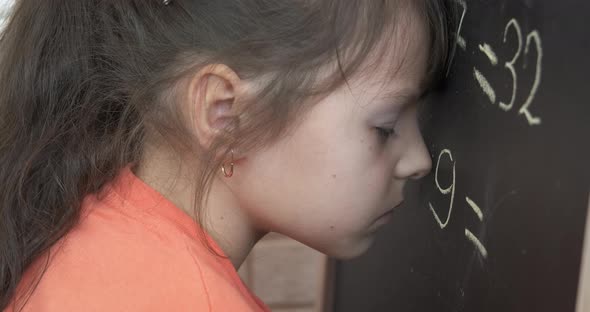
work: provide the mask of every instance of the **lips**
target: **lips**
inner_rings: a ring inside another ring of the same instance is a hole
[[[388,210],[378,217],[379,218],[380,218],[394,211],[394,210],[402,205],[404,201],[403,200],[400,202],[392,208]]]

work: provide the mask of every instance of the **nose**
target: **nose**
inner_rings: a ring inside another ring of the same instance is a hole
[[[418,179],[422,178],[428,174],[432,167],[432,161],[429,153],[421,135],[419,129],[415,128],[412,137],[408,138],[401,154],[401,156],[398,161],[395,168],[395,176],[399,179]]]

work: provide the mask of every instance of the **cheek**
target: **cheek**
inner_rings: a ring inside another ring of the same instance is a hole
[[[297,159],[296,163],[305,163],[306,167],[298,167],[291,171],[292,179],[298,192],[295,197],[306,197],[307,208],[313,208],[310,212],[320,225],[330,223],[338,230],[346,232],[360,231],[371,221],[375,214],[385,208],[388,190],[392,175],[391,166],[386,154],[378,150],[383,148],[376,145],[367,138],[347,140],[343,138],[338,144],[326,144],[323,150],[304,150],[292,151],[293,159]]]
[[[378,144],[376,135],[368,130],[352,132],[341,131],[342,127],[332,127],[321,129],[303,127],[292,136],[281,141],[249,158],[243,166],[242,189],[240,196],[241,205],[262,227],[284,234],[318,249],[323,249],[338,242],[348,245],[366,235],[367,229],[378,215],[386,208],[389,183],[392,177],[390,161],[385,150],[385,145]]]

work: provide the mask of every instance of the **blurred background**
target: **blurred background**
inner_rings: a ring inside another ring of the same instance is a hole
[[[275,233],[270,233],[263,238],[253,249],[238,272],[247,286],[275,312],[316,312],[325,311],[324,301],[328,269],[328,257],[288,237]]]

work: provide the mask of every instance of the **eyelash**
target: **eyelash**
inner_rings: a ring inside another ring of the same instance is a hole
[[[391,128],[388,128],[376,127],[376,129],[381,140],[384,141],[393,136],[396,134],[395,129]]]

